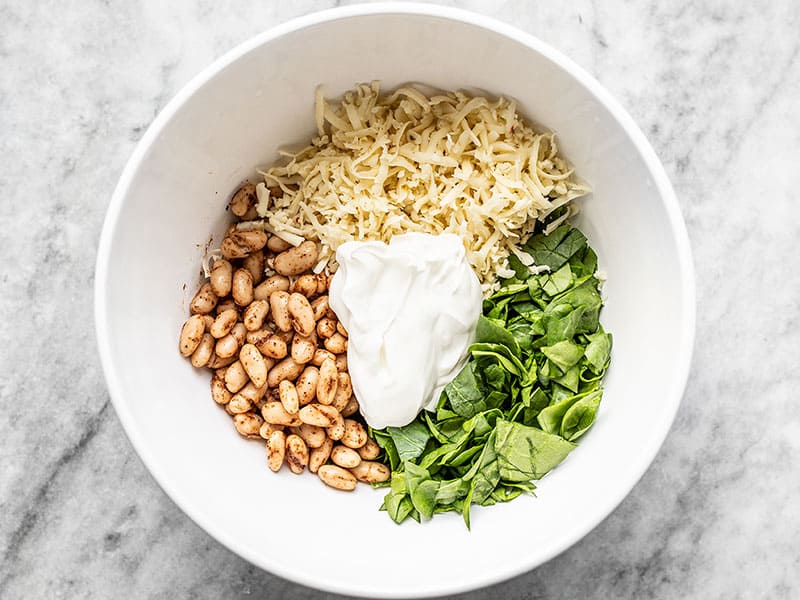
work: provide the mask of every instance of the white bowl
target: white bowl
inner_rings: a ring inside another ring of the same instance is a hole
[[[227,547],[258,566],[294,581],[336,592],[374,597],[427,596],[473,589],[520,574],[557,555],[585,535],[616,507],[651,463],[671,424],[687,379],[694,334],[694,289],[689,244],[673,191],[655,153],[630,117],[592,77],[551,47],[507,25],[474,14],[437,6],[393,4],[349,7],[310,15],[280,26],[247,41],[204,70],[171,101],[143,136],[115,189],[101,237],[96,276],[96,326],[103,367],[116,411],[135,449],[166,493],[197,523]],[[456,514],[440,515],[422,526],[410,521],[398,527],[378,508],[384,492],[362,486],[352,495],[329,490],[315,477],[268,472],[263,444],[242,440],[209,396],[208,375],[195,370],[177,352],[178,333],[199,278],[200,261],[211,233],[218,239],[228,218],[224,207],[231,191],[257,167],[275,161],[280,146],[308,139],[314,130],[313,91],[321,82],[330,96],[372,79],[381,79],[386,89],[412,80],[445,89],[476,88],[516,98],[526,116],[558,132],[563,151],[593,188],[578,223],[596,249],[608,278],[602,324],[614,334],[613,362],[597,424],[565,462],[541,481],[536,495],[489,508],[474,508],[471,532]]]

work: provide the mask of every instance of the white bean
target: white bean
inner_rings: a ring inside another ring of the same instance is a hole
[[[218,259],[212,264],[210,275],[210,284],[213,292],[219,297],[224,297],[230,294],[232,282],[232,275],[233,271],[231,263],[225,259]]]
[[[332,404],[336,395],[338,386],[338,373],[334,361],[330,359],[326,359],[320,367],[316,393],[316,397],[321,404],[329,405]]]
[[[191,314],[209,314],[214,308],[218,301],[218,297],[214,293],[209,282],[205,282],[198,290],[190,304],[190,310]]]
[[[254,300],[253,291],[253,277],[247,269],[241,268],[235,271],[233,275],[231,293],[237,305],[242,306],[247,306]]]
[[[279,471],[285,459],[286,441],[286,437],[283,431],[279,430],[274,430],[270,435],[267,441],[266,447],[267,451],[267,460],[269,468],[274,472]]]
[[[210,328],[210,332],[213,337],[219,339],[227,335],[228,335],[238,320],[238,312],[232,308],[219,313]]]
[[[324,465],[319,468],[317,475],[328,486],[344,491],[352,491],[357,485],[357,481],[354,475],[348,471],[336,465]]]
[[[316,244],[312,241],[305,241],[298,246],[291,248],[277,255],[275,259],[275,269],[279,274],[287,276],[298,275],[311,269],[317,261],[318,251]]]
[[[192,315],[184,324],[181,330],[179,344],[179,349],[182,356],[187,357],[191,355],[196,349],[202,340],[205,329],[205,321],[202,315]]]
[[[287,304],[287,309],[291,318],[291,322],[292,326],[297,333],[304,337],[309,337],[315,332],[315,323],[313,310],[307,298],[302,294],[295,292],[290,295]]]
[[[242,348],[239,355],[240,360],[245,370],[255,386],[260,387],[264,386],[267,381],[268,368],[264,358],[255,346],[251,344],[245,344]]]

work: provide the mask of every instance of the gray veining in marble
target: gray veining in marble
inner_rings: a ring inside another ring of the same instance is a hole
[[[800,223],[796,197],[800,184],[800,64],[798,60],[800,5],[792,0],[749,2],[541,2],[449,2],[511,22],[553,44],[591,71],[631,112],[659,153],[679,195],[694,250],[698,288],[698,344],[687,392],[673,428],[653,466],[617,510],[576,546],[533,572],[462,598],[800,598],[800,330]],[[317,598],[327,596],[262,572],[219,545],[193,523],[161,492],[132,450],[111,407],[99,367],[92,328],[92,286],[95,251],[103,216],[118,175],[144,130],[168,99],[209,61],[251,35],[280,22],[339,2],[96,0],[80,2],[4,0],[0,5],[0,236],[4,260],[0,275],[0,598]]]

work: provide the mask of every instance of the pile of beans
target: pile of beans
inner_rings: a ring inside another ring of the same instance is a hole
[[[211,396],[232,417],[235,428],[244,438],[266,440],[267,464],[272,471],[279,471],[285,462],[293,473],[300,474],[307,468],[329,486],[342,490],[353,490],[359,481],[370,483],[385,482],[391,474],[386,465],[375,461],[381,453],[360,416],[347,369],[347,333],[328,304],[328,292],[331,276],[325,273],[313,274],[319,251],[313,241],[304,241],[296,246],[260,230],[232,224],[221,245],[221,257],[212,263],[208,280],[201,285],[190,304],[191,315],[181,328],[179,350],[196,367],[212,370]],[[245,221],[255,219],[255,187],[249,184],[236,191],[230,205],[231,212]]]

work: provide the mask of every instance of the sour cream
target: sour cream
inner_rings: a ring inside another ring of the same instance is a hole
[[[422,408],[434,410],[443,389],[455,376],[467,361],[467,347],[474,341],[476,324],[481,312],[482,298],[480,283],[467,261],[461,240],[453,234],[434,235],[418,233],[409,233],[393,237],[388,245],[382,242],[348,242],[338,248],[336,255],[339,266],[330,286],[328,301],[349,334],[347,357],[353,388],[363,416],[372,427],[402,426],[412,422]]]

